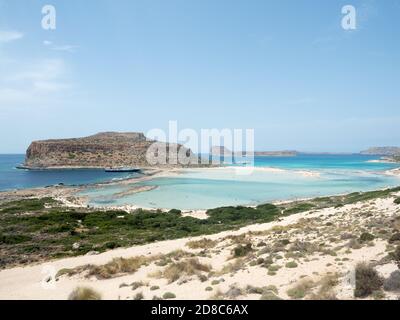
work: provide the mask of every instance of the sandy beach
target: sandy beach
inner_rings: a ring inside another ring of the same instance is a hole
[[[293,287],[308,283],[305,298],[320,294],[321,284],[328,276],[336,277],[336,285],[329,289],[339,299],[353,299],[353,287],[346,282],[354,270],[355,265],[360,262],[374,263],[381,276],[387,277],[398,268],[396,264],[384,258],[391,249],[386,237],[377,230],[400,231],[399,217],[400,206],[393,203],[395,197],[390,197],[333,208],[305,212],[284,217],[274,222],[248,226],[239,230],[223,232],[205,237],[187,238],[160,242],[109,251],[98,255],[89,255],[58,260],[25,267],[14,268],[0,271],[0,299],[67,299],[72,290],[78,286],[88,286],[100,293],[104,299],[133,299],[139,292],[146,300],[161,296],[167,292],[171,292],[179,299],[208,299],[213,298],[236,299],[260,299],[260,294],[255,293],[257,287],[270,287],[274,294],[283,299],[293,299]],[[89,264],[99,266],[109,263],[113,258],[121,258],[144,257],[150,260],[134,272],[117,274],[108,279],[100,279],[93,275],[88,277],[84,270],[73,275],[61,275],[56,280],[56,275],[60,270],[78,268]],[[160,262],[167,256],[177,263],[195,259],[207,267],[207,272],[180,274],[177,280],[171,281],[165,272],[165,268]],[[233,248],[244,243],[250,243],[253,249],[249,254],[239,258],[233,257]],[[361,233],[367,229],[375,235],[374,239],[366,243],[357,241]],[[267,269],[260,260],[273,259],[272,264]],[[395,299],[397,294],[385,292],[387,299]],[[201,248],[201,240],[206,238],[210,242]],[[323,250],[317,247],[324,242]],[[192,245],[198,241],[199,247]]]

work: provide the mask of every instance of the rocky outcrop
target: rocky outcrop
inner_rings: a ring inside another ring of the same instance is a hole
[[[50,140],[38,141],[32,142],[26,153],[26,157],[24,166],[28,168],[35,168],[76,167],[104,168],[111,167],[134,167],[139,166],[143,167],[160,166],[185,166],[196,165],[198,158],[188,149],[181,145],[177,144],[165,143],[147,139],[143,133],[128,133],[106,132],[82,138]]]
[[[400,147],[373,147],[366,150],[360,152],[361,154],[370,155],[392,156],[400,156]]]

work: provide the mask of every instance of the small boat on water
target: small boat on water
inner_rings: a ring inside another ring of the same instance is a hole
[[[139,168],[121,167],[117,167],[119,168],[107,168],[106,167],[105,172],[118,173],[128,173],[132,172],[132,173],[136,172],[140,172],[142,170]]]

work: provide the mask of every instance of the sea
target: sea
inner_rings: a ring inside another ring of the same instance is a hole
[[[35,171],[16,169],[16,167],[24,162],[25,156],[20,154],[10,155],[0,155],[0,191],[5,191],[17,189],[25,189],[30,188],[52,186],[62,184],[72,186],[76,185],[91,184],[113,180],[124,179],[128,177],[132,177],[138,175],[133,173],[108,173],[100,169],[47,170]]]
[[[300,154],[295,157],[255,157],[255,170],[248,174],[240,173],[233,167],[217,169],[190,169],[181,174],[139,182],[139,185],[154,186],[154,190],[133,194],[124,194],[132,185],[114,185],[90,186],[80,193],[88,198],[92,206],[115,206],[134,205],[139,207],[190,210],[208,209],[217,207],[235,205],[256,205],[261,203],[340,194],[373,190],[400,185],[400,178],[384,173],[388,170],[400,167],[400,164],[376,162],[370,160],[379,160],[378,156],[351,154],[336,155],[328,154]],[[24,155],[0,155],[0,191],[64,184],[68,186],[93,184],[139,176],[135,173],[107,173],[102,170],[66,170],[32,171],[14,169],[17,165],[23,162]],[[263,168],[274,168],[279,170],[263,170]]]

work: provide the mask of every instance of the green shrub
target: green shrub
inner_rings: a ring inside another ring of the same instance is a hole
[[[285,264],[286,268],[294,268],[298,267],[298,265],[295,261],[291,261]]]
[[[166,292],[165,294],[164,292],[163,299],[172,299],[176,298],[176,295],[174,293],[170,292]]]
[[[271,265],[268,267],[268,271],[273,272],[275,272],[279,270],[281,268],[277,265]]]
[[[40,210],[44,209],[45,205],[48,204],[54,204],[58,202],[52,198],[46,197],[48,198],[42,198],[21,200],[9,202],[2,206],[3,207],[0,211],[2,213],[11,213],[9,214],[28,212]]]
[[[287,291],[288,296],[292,298],[293,299],[303,299],[310,291],[315,285],[313,281],[308,279],[305,279],[300,281]]]
[[[130,284],[132,290],[134,290],[138,289],[138,288],[143,286],[144,285],[143,282],[134,282]]]
[[[272,291],[268,291],[264,293],[263,293],[261,297],[260,296],[260,300],[283,300],[273,292]]]
[[[245,256],[253,250],[252,247],[253,246],[249,243],[245,245],[240,245],[234,248],[233,252],[233,256],[236,257],[243,257]]]
[[[160,289],[160,287],[158,286],[152,286],[151,285],[150,290],[153,291]]]
[[[144,296],[142,292],[137,293],[134,297],[134,300],[143,300],[144,298]]]
[[[8,235],[0,234],[0,244],[6,244],[10,245],[23,243],[31,240],[33,239],[29,236],[20,234],[10,235]]]
[[[371,241],[375,239],[374,235],[373,235],[369,233],[365,232],[361,234],[360,239],[359,237],[360,242],[367,242]]]
[[[265,292],[265,288],[260,287],[256,287],[252,286],[248,285],[250,286],[247,286],[246,291],[247,289],[247,293],[252,294],[260,294],[260,295],[264,293]]]
[[[364,263],[360,263],[356,265],[355,274],[355,281],[356,281],[355,285],[354,296],[357,298],[364,298],[370,295],[375,291],[380,290],[383,284],[383,279],[379,276],[377,272],[373,267],[368,265]]]
[[[392,258],[400,269],[400,246],[399,244],[391,255]]]
[[[389,240],[389,243],[393,243],[399,241],[400,241],[400,233],[398,232],[394,234],[393,234]]]
[[[400,197],[399,197],[395,199],[394,202],[396,204],[400,205]]]
[[[301,203],[297,204],[292,207],[285,210],[284,209],[284,214],[288,215],[308,211],[316,207],[315,206],[315,205],[311,203]]]

